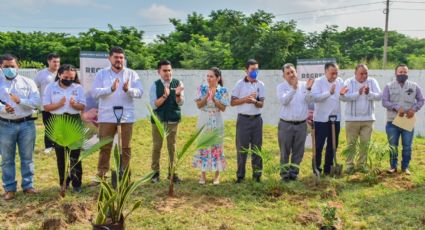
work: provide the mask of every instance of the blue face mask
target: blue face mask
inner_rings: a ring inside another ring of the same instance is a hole
[[[3,68],[3,73],[7,79],[11,80],[15,78],[17,75],[17,69],[15,68]]]
[[[258,70],[254,70],[254,71],[249,72],[249,77],[253,79],[256,79],[258,76]]]

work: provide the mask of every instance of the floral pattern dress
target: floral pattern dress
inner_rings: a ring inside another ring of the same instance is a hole
[[[200,109],[200,114],[198,118],[198,128],[205,126],[202,132],[207,132],[215,130],[220,134],[222,138],[220,142],[216,144],[209,148],[203,149],[199,149],[197,154],[194,156],[193,165],[194,168],[199,168],[202,172],[211,171],[223,171],[227,166],[224,155],[223,148],[224,124],[222,116],[222,112],[216,106],[213,101],[211,97],[209,97],[206,105]],[[218,100],[222,105],[228,106],[230,102],[230,99],[228,91],[225,87],[218,86],[216,92],[214,96],[215,100]],[[201,85],[198,89],[196,100],[203,99],[208,93],[209,89],[207,85]]]

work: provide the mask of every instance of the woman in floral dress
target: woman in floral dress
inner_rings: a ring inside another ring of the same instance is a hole
[[[197,99],[195,101],[200,110],[200,114],[198,120],[198,128],[204,126],[203,132],[210,132],[216,130],[218,131],[222,138],[220,142],[206,149],[199,149],[197,154],[194,156],[193,167],[201,169],[201,174],[199,182],[201,184],[205,184],[207,171],[215,171],[215,176],[213,184],[219,184],[220,171],[223,171],[226,167],[226,163],[223,151],[224,121],[221,114],[230,103],[228,90],[224,87],[220,69],[215,67],[209,69],[207,76],[207,85],[203,84],[198,89]]]

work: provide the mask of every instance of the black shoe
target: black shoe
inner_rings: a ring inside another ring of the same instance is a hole
[[[293,181],[297,180],[297,174],[293,173],[291,173],[289,177],[289,179]]]
[[[173,177],[173,183],[176,183],[177,184],[182,182],[182,179],[179,178],[177,174],[176,173]],[[166,178],[169,180],[170,179],[170,175]]]
[[[261,181],[260,176],[255,176],[257,177],[253,177],[253,180],[258,183],[262,182]]]
[[[289,182],[290,180],[290,176],[286,175],[282,176],[282,177],[281,181],[285,183]]]
[[[80,187],[73,187],[73,192],[76,193],[82,193],[82,188]]]
[[[296,181],[297,180],[297,176],[291,176],[289,179],[293,181]]]
[[[159,172],[157,172],[152,176],[151,181],[153,183],[158,183],[160,180],[160,176]]]
[[[238,177],[236,181],[236,183],[242,183],[244,179],[243,177]]]

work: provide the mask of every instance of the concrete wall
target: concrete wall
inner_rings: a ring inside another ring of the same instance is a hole
[[[283,81],[281,70],[260,70],[259,79],[265,83],[266,89],[266,95],[265,106],[263,110],[263,118],[266,124],[277,125],[279,118],[279,113],[280,107],[276,95],[276,86]],[[181,110],[184,116],[198,116],[198,110],[194,102],[196,94],[197,87],[206,81],[207,70],[183,70],[175,69],[173,74],[174,78],[181,80],[185,86],[185,103]],[[145,118],[148,114],[146,107],[149,99],[149,89],[152,83],[159,78],[155,70],[144,70],[137,71],[141,79],[145,92],[141,100],[137,100],[137,106],[136,114],[137,118]],[[386,83],[390,82],[394,77],[394,70],[369,70],[369,76],[377,79],[382,90]],[[231,90],[237,81],[244,76],[243,70],[224,70],[222,72],[225,86]],[[376,116],[375,129],[381,131],[385,131],[386,113],[380,102],[376,106]],[[409,73],[409,79],[416,82],[425,90],[425,70],[411,70]],[[417,124],[415,130],[417,134],[425,135],[425,107],[417,115]],[[232,120],[236,119],[236,112],[234,108],[228,107],[223,115],[226,120]],[[339,76],[345,79],[353,76],[354,70],[340,70]],[[30,77],[35,77],[35,70],[20,70],[22,75]],[[346,103],[341,102],[343,112]],[[344,114],[342,118],[344,121]]]

